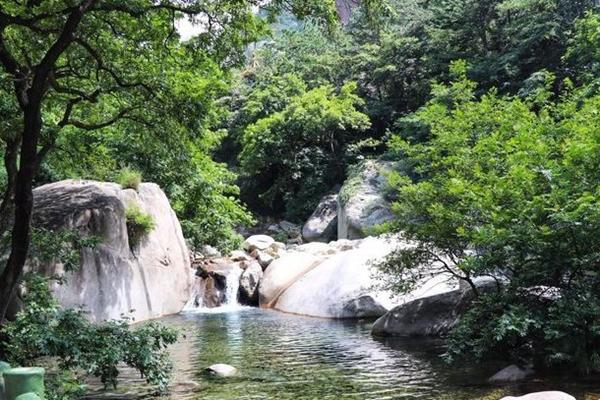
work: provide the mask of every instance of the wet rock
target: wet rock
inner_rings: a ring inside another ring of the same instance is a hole
[[[248,266],[241,275],[240,280],[239,293],[239,297],[238,299],[241,304],[253,306],[258,306],[258,289],[259,283],[263,275],[263,270],[260,264],[256,261]]]
[[[227,378],[235,376],[238,374],[238,369],[230,365],[224,364],[214,364],[207,368],[206,371],[209,375],[220,378]]]
[[[501,370],[491,377],[488,381],[495,384],[500,383],[512,383],[521,381],[526,379],[534,375],[534,370],[530,368],[524,367],[523,368],[513,364]]]
[[[511,396],[504,397],[500,400],[576,400],[575,397],[563,392],[557,391],[547,391],[543,392],[539,392],[527,394],[519,397],[515,397]]]
[[[273,256],[265,252],[263,252],[259,251],[256,258],[258,262],[263,269],[265,269],[273,262],[274,258]]]
[[[302,237],[307,242],[328,242],[337,239],[337,218],[338,194],[333,194],[323,197],[320,201],[318,205],[312,214],[305,223],[302,229]]]
[[[243,246],[244,250],[251,252],[257,249],[260,250],[265,250],[269,248],[276,241],[272,237],[265,235],[253,235],[248,238],[244,241]]]

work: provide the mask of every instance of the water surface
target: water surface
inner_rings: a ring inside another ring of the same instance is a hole
[[[362,400],[415,399],[498,399],[505,394],[522,394],[533,390],[556,389],[567,390],[582,399],[600,399],[600,384],[594,383],[587,385],[553,379],[536,381],[523,386],[496,388],[486,385],[484,380],[504,365],[447,366],[439,359],[440,347],[438,343],[429,341],[377,340],[370,335],[370,323],[365,321],[340,321],[294,316],[272,311],[247,308],[220,313],[189,313],[162,319],[165,324],[178,327],[186,337],[173,348],[175,369],[173,397],[209,400],[325,400],[329,399]],[[203,374],[203,369],[214,363],[228,363],[242,371],[239,377],[231,379],[212,379]]]

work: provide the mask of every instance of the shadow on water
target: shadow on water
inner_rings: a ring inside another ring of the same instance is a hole
[[[181,399],[226,400],[412,400],[422,399],[443,400],[496,400],[507,394],[517,395],[538,390],[566,390],[584,400],[599,399],[600,382],[576,383],[551,377],[520,386],[497,388],[486,385],[486,379],[504,365],[446,365],[440,357],[443,349],[439,341],[373,338],[370,334],[371,323],[366,321],[338,321],[289,315],[267,310],[245,309],[226,313],[186,314],[164,318],[161,322],[178,328],[185,336],[172,350],[175,367],[172,398]],[[210,378],[203,372],[205,368],[216,363],[231,364],[240,370],[239,376],[228,379]]]

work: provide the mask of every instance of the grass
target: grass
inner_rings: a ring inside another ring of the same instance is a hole
[[[132,189],[137,190],[142,181],[142,175],[139,171],[132,169],[128,167],[124,167],[118,172],[116,176],[116,182],[121,185],[125,189]]]
[[[140,243],[142,239],[155,229],[155,223],[153,218],[151,215],[144,212],[136,204],[129,204],[126,208],[125,213],[128,237],[129,239],[130,247],[136,247]]]

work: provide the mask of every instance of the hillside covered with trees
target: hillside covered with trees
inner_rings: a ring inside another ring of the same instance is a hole
[[[95,239],[49,233],[34,226],[33,188],[66,179],[118,182],[124,188],[137,188],[142,180],[157,183],[165,193],[179,221],[188,246],[195,251],[208,244],[227,254],[241,246],[243,232],[276,219],[303,224],[326,195],[336,192],[366,159],[390,163],[384,192],[394,216],[368,233],[397,235],[412,245],[397,249],[377,265],[379,287],[399,295],[415,289],[430,272],[425,266],[441,262],[442,270],[472,290],[474,299],[457,326],[444,339],[444,360],[450,363],[477,362],[500,358],[541,370],[565,370],[581,376],[600,374],[600,6],[596,0],[383,0],[358,2],[310,1],[121,1],[98,0],[14,1],[0,1],[0,146],[5,158],[0,174],[0,231],[4,255],[0,271],[0,310],[2,353],[24,364],[46,355],[62,357],[65,368],[89,368],[106,383],[116,382],[116,365],[122,361],[146,374],[153,383],[167,385],[159,365],[167,360],[163,350],[177,335],[157,325],[140,328],[141,347],[135,349],[126,323],[108,322],[105,330],[87,322],[81,313],[61,313],[43,281],[26,273],[28,260],[50,252],[49,259],[96,246]],[[24,277],[28,278],[34,312],[6,320]],[[129,218],[144,235],[155,223],[139,210],[127,209]],[[60,341],[45,336],[39,349],[33,345],[50,322],[59,327]],[[190,39],[183,41],[178,26],[184,19],[197,29]],[[119,358],[105,360],[123,336]],[[86,332],[84,339],[66,333],[71,325]],[[99,344],[92,339],[103,335],[111,339]]]

